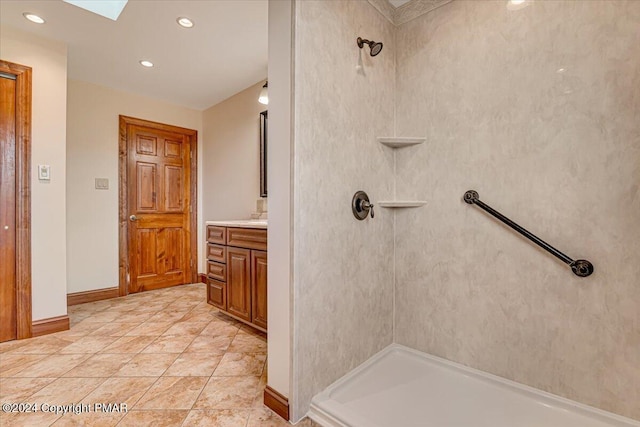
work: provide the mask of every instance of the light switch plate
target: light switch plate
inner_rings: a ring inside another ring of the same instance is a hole
[[[109,182],[108,178],[95,178],[95,189],[102,189],[104,190],[109,189]]]
[[[41,180],[49,181],[50,179],[50,165],[38,165],[38,179]]]

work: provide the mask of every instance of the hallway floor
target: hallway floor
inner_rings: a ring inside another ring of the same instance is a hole
[[[45,336],[0,344],[0,402],[58,405],[75,404],[88,404],[92,410],[97,403],[126,404],[127,412],[90,412],[58,414],[41,411],[33,413],[0,413],[0,423],[3,427],[16,426],[209,426],[230,427],[283,426],[289,425],[262,404],[263,389],[266,384],[266,339],[264,335],[224,315],[205,302],[205,284],[194,284],[130,295],[126,297],[73,306],[69,307],[71,330]]]

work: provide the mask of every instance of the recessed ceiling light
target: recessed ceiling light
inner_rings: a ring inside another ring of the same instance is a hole
[[[26,12],[22,14],[24,15],[23,16],[30,21],[38,24],[42,24],[45,23],[45,20],[39,16],[32,13],[28,13]]]
[[[181,26],[185,28],[191,28],[194,26],[194,22],[188,18],[186,17],[181,17],[177,18],[177,23]]]
[[[153,63],[147,60],[140,60],[139,63],[143,66],[149,68],[153,67],[154,65]]]

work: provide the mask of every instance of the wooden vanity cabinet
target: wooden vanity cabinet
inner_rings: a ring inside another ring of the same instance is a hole
[[[267,230],[246,228],[224,227],[207,225],[207,301],[227,314],[262,331],[267,332]]]

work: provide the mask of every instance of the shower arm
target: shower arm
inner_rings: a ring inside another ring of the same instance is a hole
[[[586,277],[592,274],[594,270],[593,266],[589,261],[580,259],[574,260],[568,256],[536,236],[489,206],[479,200],[479,195],[476,191],[470,190],[464,194],[464,201],[468,204],[474,204],[493,216],[516,231],[561,260],[570,266],[574,274],[581,277]]]

